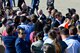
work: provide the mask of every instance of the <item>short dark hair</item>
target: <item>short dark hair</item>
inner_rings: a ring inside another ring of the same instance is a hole
[[[59,31],[60,31],[66,27],[61,26],[60,28],[59,26]]]
[[[42,23],[39,21],[37,21],[34,26],[34,31],[39,31],[37,32],[43,31],[43,27],[44,27],[43,23]]]
[[[45,45],[44,43],[42,50],[43,48],[43,52],[50,53],[56,53],[55,48],[55,46],[51,44],[47,43]]]
[[[39,31],[36,35],[36,37],[37,37],[41,40],[43,40],[44,34],[42,30],[40,33]]]
[[[49,32],[50,28],[50,26],[46,25],[45,25],[43,29],[44,32],[47,33]]]
[[[6,28],[6,32],[9,34],[7,35],[11,34],[14,28],[14,27],[8,25]]]
[[[48,34],[48,36],[52,39],[56,39],[57,35],[55,30],[50,30]]]
[[[71,26],[69,29],[69,30],[72,35],[76,35],[77,33],[77,28],[75,26]]]
[[[73,14],[74,16],[74,18],[72,18],[76,21],[79,20],[79,15],[77,14]]]
[[[71,11],[74,13],[76,13],[76,9],[72,8]]]
[[[20,20],[21,18],[21,22],[25,22],[26,20],[26,16],[21,16]]]
[[[60,34],[65,34],[63,35],[69,36],[69,30],[65,28],[62,28],[62,30],[60,30]]]
[[[31,20],[34,24],[36,22],[38,18],[37,15],[33,14],[31,16]]]
[[[48,22],[52,23],[51,22],[53,21],[49,18],[46,18],[46,24],[50,24]]]

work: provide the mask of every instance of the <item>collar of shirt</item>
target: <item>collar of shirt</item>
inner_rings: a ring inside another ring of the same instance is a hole
[[[24,25],[23,21],[22,23],[21,21],[21,25]]]
[[[41,17],[42,17],[42,13],[41,15],[38,16]]]
[[[45,33],[43,38],[43,42],[44,41],[49,38],[47,33]]]
[[[44,33],[44,36],[48,36],[48,34],[46,33]]]
[[[58,24],[61,24],[61,20],[60,22],[57,18],[56,20],[60,23]]]
[[[69,39],[70,38],[67,38],[63,39],[63,41],[65,41]]]

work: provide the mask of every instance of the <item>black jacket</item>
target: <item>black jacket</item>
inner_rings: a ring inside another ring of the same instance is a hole
[[[61,24],[56,20],[55,21],[52,25],[52,27],[57,27]]]
[[[23,0],[18,0],[18,7],[22,5],[25,1]]]

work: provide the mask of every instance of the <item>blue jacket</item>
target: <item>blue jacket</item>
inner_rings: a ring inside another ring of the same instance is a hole
[[[5,53],[16,53],[15,47],[15,43],[16,37],[14,36],[3,36],[2,39],[6,48],[5,49]]]
[[[80,37],[77,35],[79,34],[72,36],[68,37],[71,39],[78,40],[80,43]]]
[[[27,44],[26,41],[21,38],[17,38],[15,43],[16,51],[18,53],[30,53],[30,49]]]
[[[30,34],[34,29],[34,24],[30,24],[24,25],[26,24],[22,24],[17,27],[19,27],[24,28],[26,32],[26,38],[25,36],[26,41],[30,42]]]

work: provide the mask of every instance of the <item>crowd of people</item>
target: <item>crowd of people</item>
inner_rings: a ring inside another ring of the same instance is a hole
[[[2,45],[3,45],[5,49],[5,53],[80,53],[80,25],[79,16],[76,12],[76,9],[72,8],[68,8],[68,14],[67,12],[65,16],[63,16],[62,12],[58,11],[58,9],[55,9],[54,4],[54,0],[47,0],[46,4],[47,6],[46,10],[48,11],[48,17],[44,12],[43,14],[44,10],[38,8],[40,1],[38,0],[32,0],[31,7],[26,5],[25,1],[24,0],[18,1],[19,3],[18,2],[18,7],[21,9],[17,10],[12,10],[14,9],[10,6],[6,6],[9,8],[6,8],[5,5],[5,0],[2,3],[1,0],[0,1],[4,6],[2,4],[0,7],[0,36],[2,41]],[[13,0],[7,0],[9,2]],[[12,5],[10,2],[9,5]],[[36,8],[36,12],[34,12],[35,10]],[[15,7],[15,2],[14,5]]]

